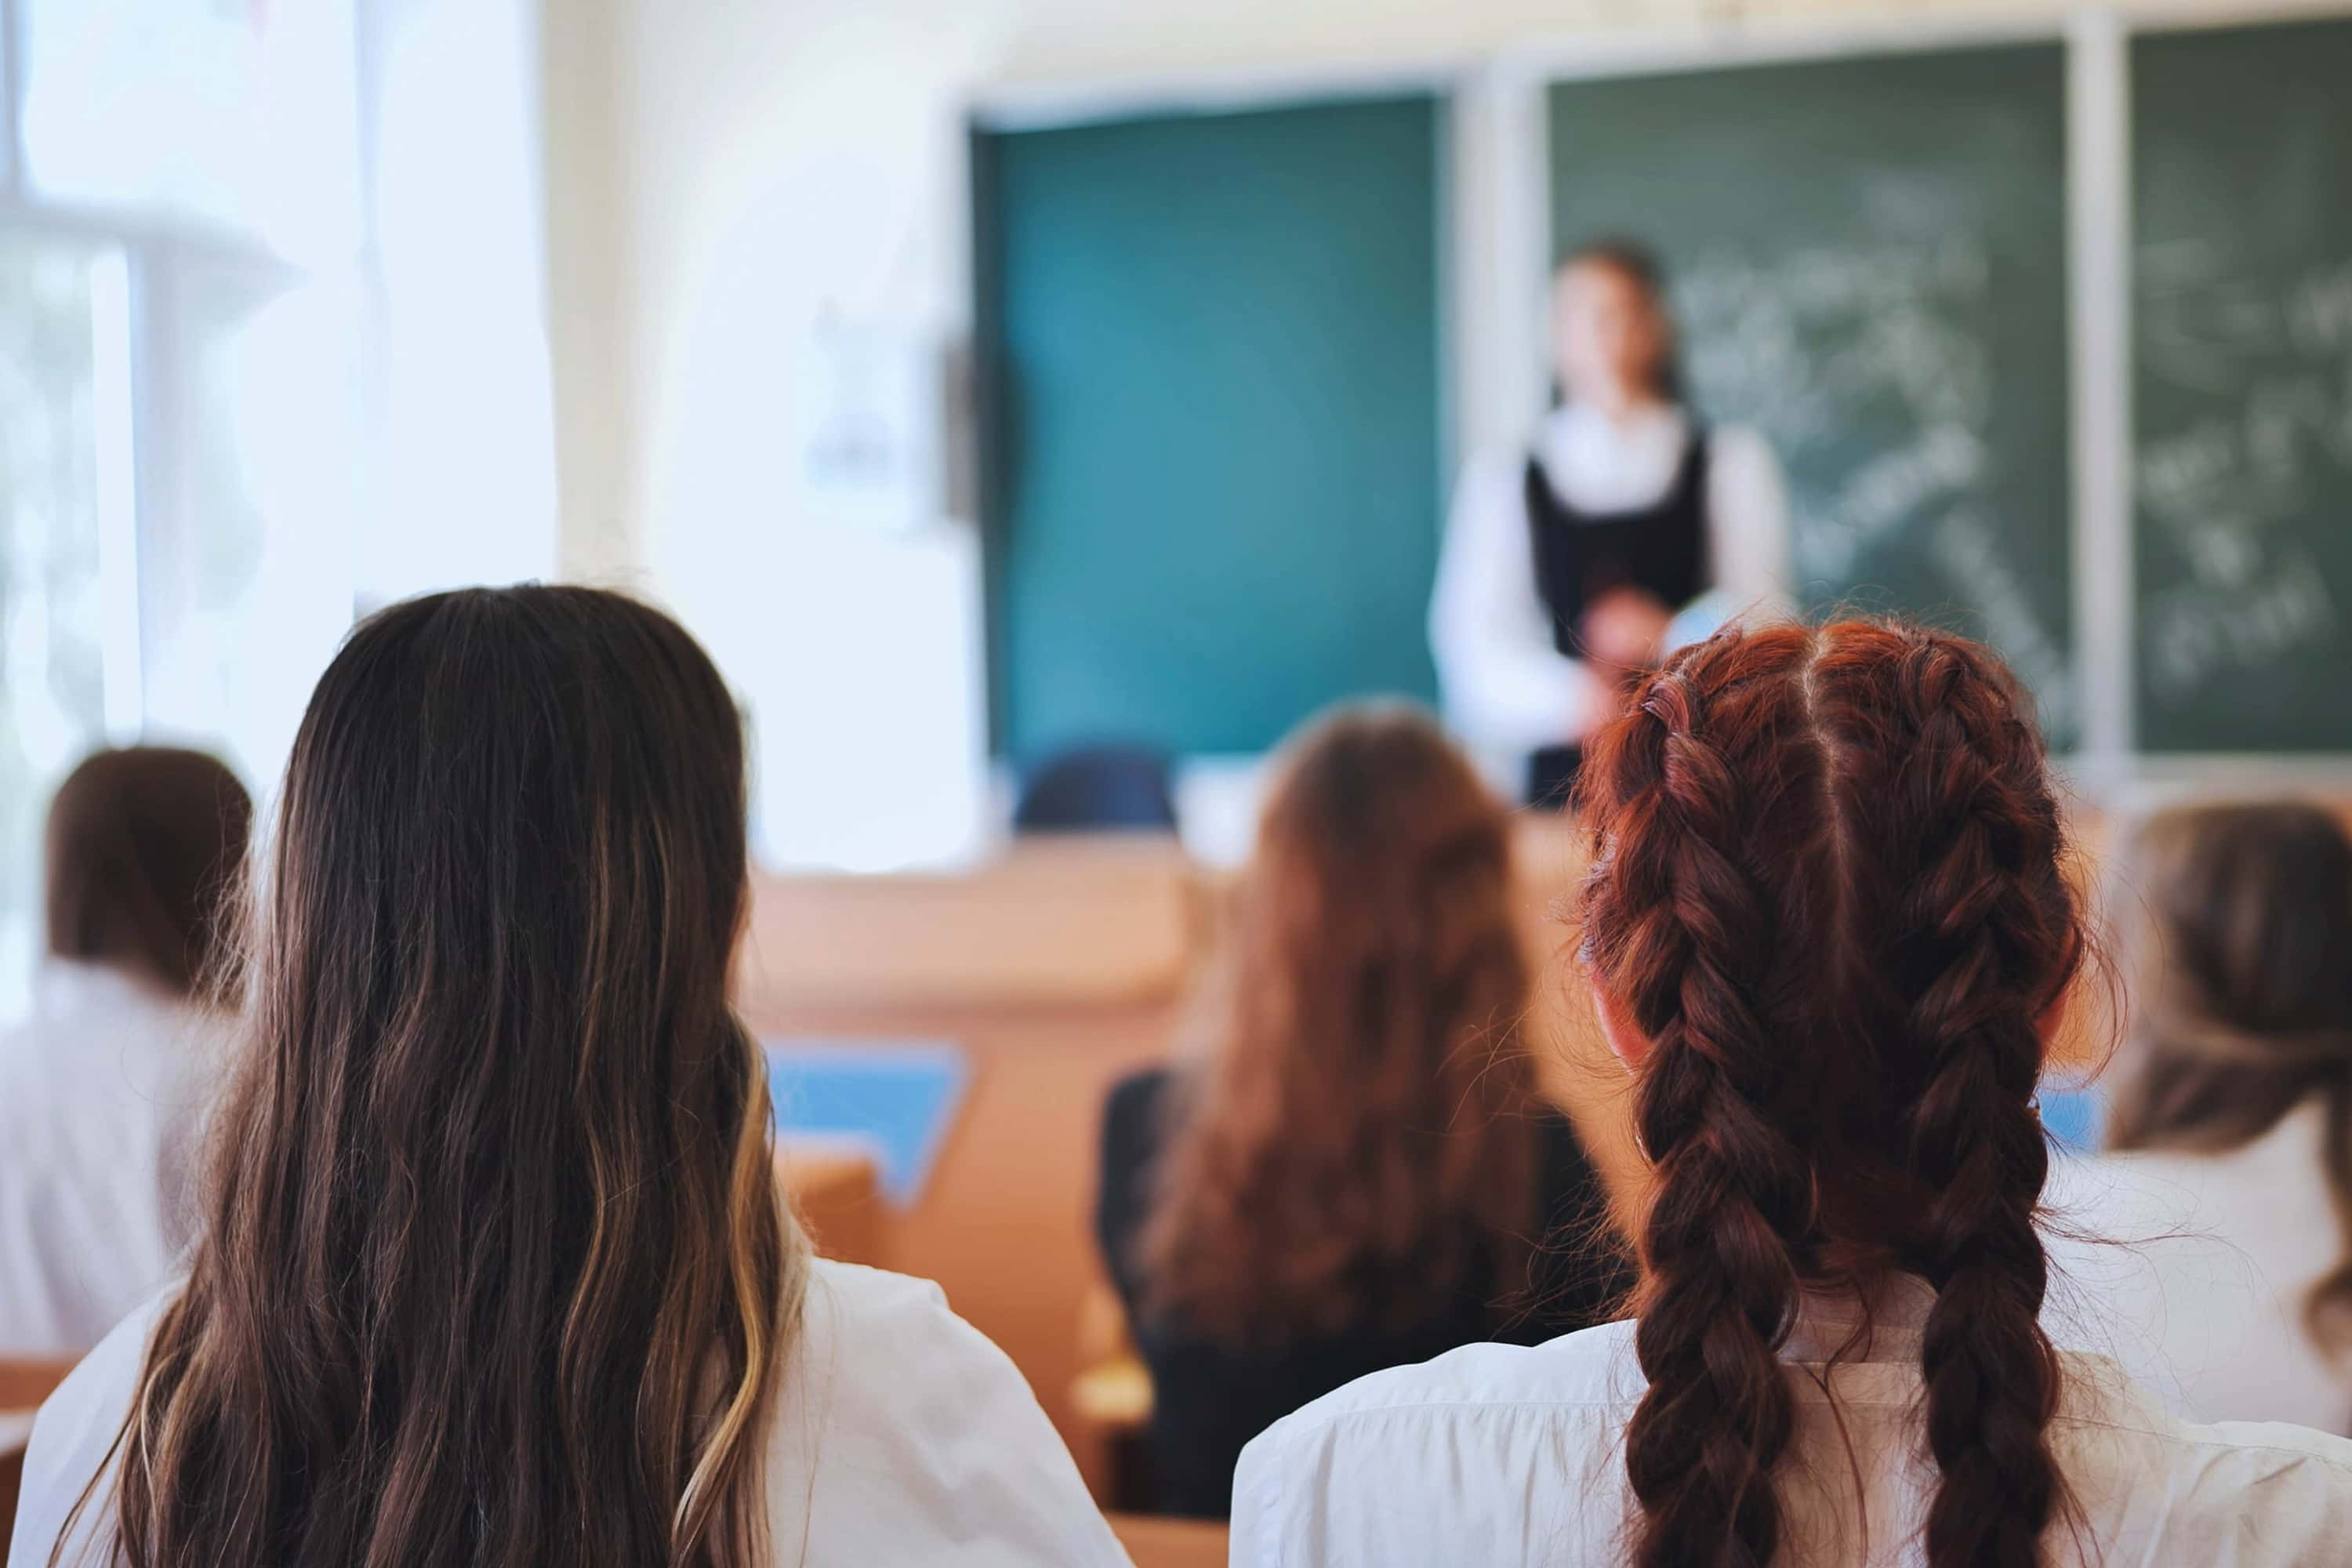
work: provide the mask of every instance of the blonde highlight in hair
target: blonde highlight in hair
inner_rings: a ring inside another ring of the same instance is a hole
[[[320,682],[295,742],[268,877],[256,896],[243,1051],[217,1121],[200,1238],[184,1288],[158,1319],[117,1448],[111,1560],[141,1568],[273,1568],[294,1562],[377,1568],[516,1568],[583,1561],[646,1568],[754,1568],[770,1561],[767,1432],[803,1309],[809,1247],[774,1183],[762,1055],[728,1005],[728,978],[748,889],[741,721],[708,656],[667,616],[607,592],[537,586],[446,594],[393,606],[358,627]]]

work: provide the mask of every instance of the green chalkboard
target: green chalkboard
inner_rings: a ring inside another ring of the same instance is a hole
[[[998,751],[1022,759],[1082,739],[1130,738],[1182,752],[1259,751],[1327,702],[1365,691],[1434,693],[1423,626],[1440,521],[1440,107],[1431,96],[976,135],[973,154],[993,734]]]
[[[2157,751],[2352,750],[2352,21],[2143,36],[2132,41],[2137,660],[2141,748]]]
[[[1595,237],[1630,235],[1654,247],[1668,268],[1692,403],[1703,418],[1758,428],[1777,451],[1790,485],[1796,581],[1808,607],[1902,611],[1990,638],[2035,689],[2053,735],[2065,739],[2077,728],[2071,611],[2071,490],[2065,244],[2063,57],[2056,43],[1769,65],[1554,84],[1549,103],[1552,233],[1560,250]]]

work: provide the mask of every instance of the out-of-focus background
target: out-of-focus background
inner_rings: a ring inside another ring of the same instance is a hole
[[[1519,442],[1550,401],[1552,258],[1595,235],[1633,235],[1664,257],[1690,405],[1762,437],[1784,478],[1794,600],[1916,613],[1990,637],[2032,686],[2088,816],[2148,794],[2257,780],[2326,789],[2352,753],[2352,12],[2189,0],[2120,13],[2046,4],[1656,0],[0,0],[0,1011],[22,1007],[35,956],[39,816],[58,775],[100,741],[184,740],[216,749],[266,795],[315,676],[356,614],[437,585],[560,576],[639,588],[677,611],[735,684],[756,739],[755,838],[764,869],[745,1009],[779,1040],[918,1041],[893,1117],[910,1128],[887,1248],[1007,1346],[1075,1438],[1092,1263],[1081,1217],[1101,1086],[1164,1049],[1228,868],[1245,853],[1266,750],[1313,711],[1350,695],[1439,696],[1425,622],[1449,501],[1467,459]],[[1011,847],[1016,805],[1047,763],[1093,748],[1095,805],[1129,771],[1150,820],[1162,762],[1176,835]],[[1556,824],[1528,819],[1530,932],[1573,859]],[[1603,1162],[1624,1156],[1606,1109],[1579,1115]]]

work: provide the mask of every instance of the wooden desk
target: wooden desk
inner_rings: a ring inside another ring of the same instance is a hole
[[[21,1488],[23,1463],[33,1424],[32,1412],[0,1412],[0,1543],[10,1539]]]
[[[1132,1556],[1136,1568],[1223,1568],[1228,1560],[1229,1532],[1226,1525],[1195,1521],[1120,1514],[1107,1515],[1116,1535]]]
[[[72,1370],[79,1358],[42,1358],[22,1359],[0,1358],[0,1413],[36,1410]]]
[[[748,1007],[856,1011],[877,1007],[1015,1010],[1034,1007],[1114,1006],[1162,999],[1181,985],[1196,953],[1194,869],[1174,837],[1118,835],[1019,842],[994,862],[958,875],[761,878],[755,884],[751,928],[737,984]]]
[[[23,1460],[31,1434],[35,1411],[72,1368],[72,1361],[44,1361],[0,1360],[0,1543],[10,1539],[21,1486]]]

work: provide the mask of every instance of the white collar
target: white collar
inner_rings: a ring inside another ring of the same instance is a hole
[[[34,999],[37,1015],[47,1019],[69,1018],[97,1012],[138,1009],[170,1012],[175,1005],[174,1000],[157,984],[110,965],[53,957],[42,963],[35,978]]]
[[[1801,1295],[1796,1323],[1780,1352],[1783,1360],[1805,1363],[1916,1363],[1921,1354],[1926,1322],[1938,1297],[1930,1283],[1915,1275],[1899,1274],[1878,1282],[1865,1300],[1852,1290],[1804,1289]]]
[[[1551,410],[1541,426],[1538,442],[1548,455],[1569,447],[1645,445],[1671,445],[1678,448],[1687,440],[1691,419],[1682,405],[1654,402],[1643,405],[1622,419],[1613,418],[1593,405],[1569,403]]]

